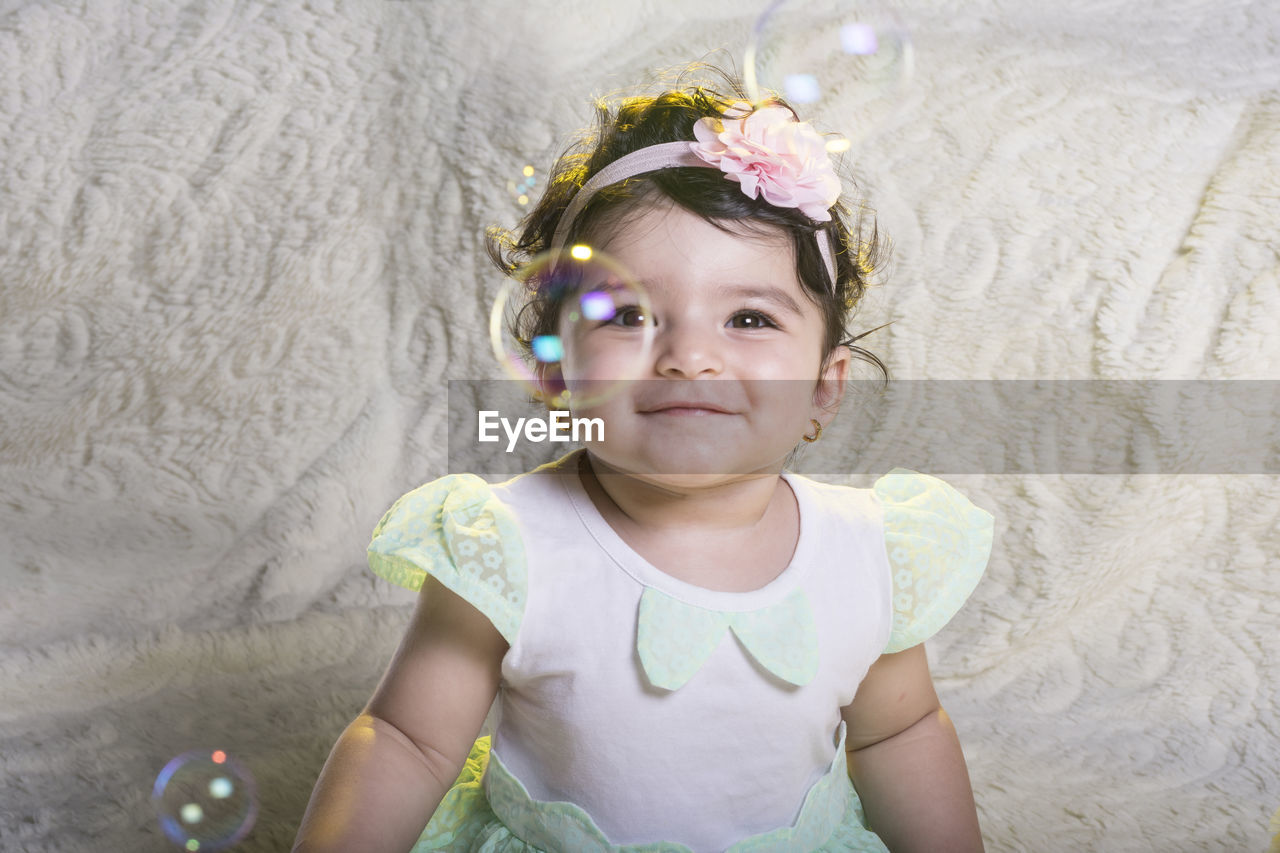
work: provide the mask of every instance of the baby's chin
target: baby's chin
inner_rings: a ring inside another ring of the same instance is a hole
[[[619,475],[643,482],[657,488],[679,493],[703,490],[735,482],[777,475],[783,467],[783,458],[763,460],[755,457],[729,458],[720,450],[703,447],[700,452],[681,453],[676,451],[662,455],[661,459],[618,458],[608,452],[592,454],[599,464],[595,465],[600,476]]]
[[[749,474],[680,474],[658,475],[640,475],[635,478],[645,482],[650,486],[677,494],[690,494],[705,491],[735,483],[767,476],[777,476],[774,472],[757,472]]]

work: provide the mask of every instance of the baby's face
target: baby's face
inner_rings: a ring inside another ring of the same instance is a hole
[[[705,480],[777,470],[804,433],[811,432],[810,418],[824,415],[814,391],[823,368],[824,323],[819,307],[808,298],[796,274],[793,248],[784,234],[772,236],[724,231],[674,204],[646,207],[597,244],[632,273],[649,295],[653,328],[652,347],[638,378],[604,402],[572,409],[575,416],[603,418],[604,441],[591,443],[592,453],[614,468],[651,479],[693,474]],[[607,381],[632,360],[641,339],[638,313],[623,311],[597,334],[590,332],[571,345],[567,340],[563,373],[569,382]],[[842,347],[825,376],[843,382],[850,358]]]

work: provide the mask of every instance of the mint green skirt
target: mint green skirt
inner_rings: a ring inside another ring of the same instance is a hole
[[[477,739],[459,776],[443,798],[411,853],[440,850],[490,853],[693,853],[686,845],[663,841],[637,845],[612,845],[583,809],[568,802],[546,802],[532,799],[523,785],[490,750],[490,736]],[[832,764],[806,795],[799,817],[793,825],[746,838],[730,846],[725,853],[889,853],[880,838],[868,828],[862,806],[846,770],[844,726],[841,722],[839,743]]]

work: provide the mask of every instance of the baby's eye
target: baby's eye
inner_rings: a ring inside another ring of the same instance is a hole
[[[615,313],[607,322],[616,325],[635,327],[642,326],[646,323],[646,318],[642,310],[639,306],[624,306],[617,307]]]
[[[730,322],[736,328],[747,329],[776,328],[777,324],[770,315],[757,311],[744,311],[736,314],[732,317]]]

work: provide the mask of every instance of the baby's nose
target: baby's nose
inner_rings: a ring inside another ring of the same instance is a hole
[[[723,356],[715,336],[703,332],[690,324],[667,324],[665,328],[659,328],[654,340],[655,370],[659,375],[692,378],[699,376],[719,374],[723,369]]]

